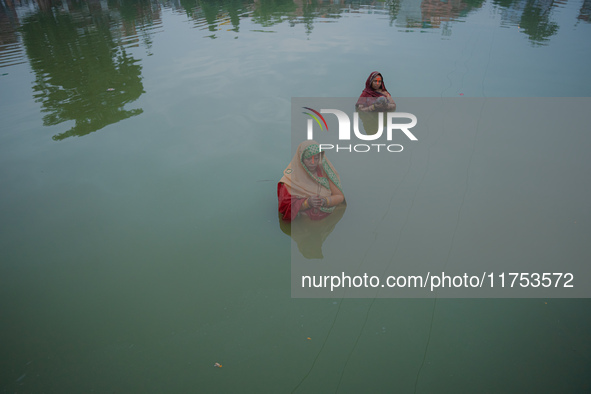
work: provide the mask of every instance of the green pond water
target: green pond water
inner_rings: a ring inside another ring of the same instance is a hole
[[[291,239],[281,231],[277,217],[276,184],[291,158],[291,97],[358,97],[370,72],[379,69],[393,98],[591,97],[591,2],[536,0],[390,0],[386,2],[259,1],[104,1],[70,2],[0,0],[0,391],[7,393],[334,393],[589,392],[591,388],[591,302],[587,299],[419,299],[291,298]],[[461,235],[400,250],[401,258],[467,250],[474,259],[486,252],[462,243],[471,232],[470,210],[457,212],[462,196],[478,196],[477,183],[464,190],[468,159],[483,146],[471,140],[442,155],[436,138],[397,156],[393,178],[402,180],[406,171],[425,183],[399,182],[397,192],[410,195],[400,206],[389,188],[371,196],[363,211],[356,208],[354,191],[343,219],[325,242],[327,258],[342,249],[358,223],[365,223],[378,238],[391,224]],[[590,259],[591,192],[586,171],[552,172],[552,168],[589,168],[587,130],[579,130],[541,167],[544,142],[534,144],[533,152],[499,154],[509,165],[488,167],[486,157],[474,156],[473,164],[495,180],[512,173],[515,182],[528,180],[513,174],[511,165],[518,156],[540,183],[549,172],[550,194],[510,206],[507,214],[519,217],[520,207],[533,207],[525,218],[551,217],[558,225],[550,234],[573,235],[558,250],[568,250],[567,258]],[[460,188],[448,207],[452,228],[415,213],[410,205],[454,187],[455,183],[436,182],[449,176]],[[494,222],[504,237],[491,240],[489,251],[525,228]],[[394,231],[391,243],[405,246],[404,233]],[[384,205],[393,204],[388,220],[378,222]],[[514,150],[525,149],[528,136],[520,136]],[[504,144],[493,136],[481,135],[483,143]],[[451,155],[463,159],[446,168],[446,158]],[[458,177],[437,170],[455,167]],[[566,255],[555,253],[557,269]]]

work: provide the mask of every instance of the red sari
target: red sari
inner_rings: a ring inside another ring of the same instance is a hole
[[[341,184],[339,175],[330,162],[319,149],[318,143],[314,141],[304,141],[299,146],[291,162],[285,170],[277,188],[278,202],[278,210],[284,220],[292,222],[300,212],[307,215],[311,220],[319,220],[328,216],[334,211],[335,207],[323,207],[302,209],[303,205],[309,197],[316,196],[323,198],[330,198],[332,194],[331,185],[335,186],[342,192]],[[320,163],[316,168],[316,173],[311,173],[305,166],[302,159],[321,153]]]
[[[299,198],[290,194],[287,187],[283,182],[278,182],[277,191],[279,207],[278,206],[279,211],[282,215],[283,220],[288,221],[292,221],[300,211],[302,205],[308,198]],[[320,220],[331,214],[312,208],[301,211],[304,213],[312,220]],[[317,169],[317,176],[323,176],[320,166]]]

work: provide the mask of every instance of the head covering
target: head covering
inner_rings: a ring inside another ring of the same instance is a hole
[[[381,97],[385,96],[385,94],[378,92],[372,88],[372,83],[374,79],[378,76],[382,77],[381,89],[383,92],[387,92],[385,85],[383,76],[379,72],[375,71],[368,76],[365,84],[365,88],[362,92],[356,104],[356,106],[362,105],[365,106],[373,104],[375,101],[375,99],[367,99],[373,97]]]
[[[333,182],[338,189],[342,191],[340,177],[332,164],[320,150],[318,143],[312,140],[302,142],[299,146],[291,162],[284,171],[280,183],[284,183],[288,189],[289,193],[294,197],[305,198],[313,196],[328,197],[331,195],[329,180]],[[316,171],[313,174],[305,165],[302,159],[306,159],[320,153],[320,162],[319,167],[321,171]],[[333,211],[335,207],[319,207],[321,211],[329,213]]]
[[[385,95],[383,94],[378,92],[372,88],[372,83],[374,79],[378,76],[382,77],[381,89],[383,91],[387,91],[386,87],[385,86],[384,79],[380,72],[375,71],[371,73],[367,79],[365,84],[365,88],[362,93],[360,97],[379,97]]]

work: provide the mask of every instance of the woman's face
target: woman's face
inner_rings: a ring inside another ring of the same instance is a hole
[[[315,155],[308,158],[304,158],[303,160],[304,164],[310,172],[314,173],[316,170],[320,162],[321,157],[321,153],[319,153]]]
[[[382,83],[382,79],[381,75],[378,75],[373,79],[372,84],[372,88],[373,90],[377,90],[381,88]]]

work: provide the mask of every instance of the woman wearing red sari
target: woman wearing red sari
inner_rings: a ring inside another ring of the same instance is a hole
[[[379,111],[383,112],[388,111],[395,111],[396,105],[390,94],[387,90],[384,83],[382,75],[378,72],[374,70],[366,80],[365,87],[356,104],[357,111],[368,112]]]
[[[343,203],[345,199],[342,189],[339,175],[331,163],[320,150],[317,141],[306,141],[300,144],[291,162],[284,171],[283,176],[279,182],[277,191],[278,195],[279,207],[283,220],[292,221],[300,213],[307,215],[311,220],[320,220],[331,214],[337,205]]]

